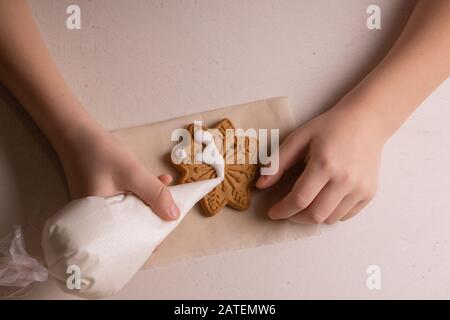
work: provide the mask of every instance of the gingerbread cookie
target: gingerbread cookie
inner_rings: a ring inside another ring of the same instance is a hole
[[[225,172],[223,181],[200,201],[203,211],[206,216],[212,216],[216,214],[226,205],[240,211],[248,209],[250,205],[251,195],[251,189],[254,185],[259,173],[259,167],[255,160],[257,152],[257,139],[246,136],[241,138],[234,136],[227,136],[227,129],[233,133],[237,132],[229,119],[223,119],[213,128],[210,131],[214,137],[216,143],[225,160]],[[179,164],[172,162],[175,168],[182,173],[178,183],[188,183],[196,181],[215,178],[216,176],[214,169],[209,165],[196,161],[194,156],[196,148],[202,148],[202,146],[196,143],[193,136],[198,129],[208,130],[205,127],[196,129],[194,123],[187,127],[191,138],[186,151],[189,156]]]

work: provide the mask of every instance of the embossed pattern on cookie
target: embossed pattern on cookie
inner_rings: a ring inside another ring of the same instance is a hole
[[[257,143],[256,139],[252,142],[249,137],[245,137],[243,141],[238,142],[238,138],[234,137],[232,142],[227,142],[226,129],[235,130],[235,128],[230,120],[226,118],[222,120],[211,130],[216,141],[216,143],[225,160],[225,174],[223,182],[206,195],[200,202],[205,216],[213,216],[219,212],[223,207],[227,205],[239,211],[243,211],[249,208],[251,200],[251,189],[254,185],[259,173],[259,165],[249,160],[256,155],[257,147]],[[190,124],[187,128],[191,136],[190,150],[186,150],[188,155],[187,159],[179,164],[172,163],[175,168],[182,173],[178,183],[188,183],[196,181],[214,178],[216,176],[213,168],[207,164],[201,163],[194,163],[195,148],[202,148],[194,140],[195,124]],[[238,160],[238,152],[242,150],[241,156],[244,155],[244,159]],[[208,130],[204,126],[202,130]]]

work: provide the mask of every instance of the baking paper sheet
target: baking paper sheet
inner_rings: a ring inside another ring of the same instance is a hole
[[[227,251],[249,248],[297,239],[314,234],[318,229],[314,226],[305,226],[291,223],[287,221],[273,221],[267,218],[266,213],[271,204],[278,200],[289,191],[299,172],[298,168],[286,173],[284,178],[275,186],[265,191],[253,190],[251,206],[248,210],[241,212],[226,207],[219,213],[212,217],[204,217],[199,204],[191,210],[175,231],[171,233],[147,262],[145,267],[163,266],[188,258],[205,256]],[[294,127],[294,120],[288,99],[284,96],[233,106],[137,127],[118,130],[112,133],[132,151],[153,174],[171,173],[176,181],[179,174],[170,164],[167,157],[175,143],[170,140],[171,132],[177,128],[184,128],[195,120],[200,120],[208,127],[212,126],[225,117],[230,119],[234,123],[235,127],[244,129],[251,128],[279,129],[281,139],[287,135]]]

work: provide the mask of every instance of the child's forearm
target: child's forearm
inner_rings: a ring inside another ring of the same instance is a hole
[[[366,112],[380,123],[387,137],[396,131],[408,117],[434,89],[450,75],[450,0],[421,0],[417,5],[403,32],[390,52],[384,59],[345,99],[354,100],[358,103],[342,104],[346,106],[358,106],[356,112]]]
[[[25,0],[16,0],[12,1],[0,1],[0,80],[14,95],[20,102],[38,125],[59,153],[69,143],[78,139],[72,138],[77,134],[84,131],[101,131],[101,127],[95,122],[83,108],[63,79],[57,67],[49,53],[36,25],[33,19],[32,14]]]

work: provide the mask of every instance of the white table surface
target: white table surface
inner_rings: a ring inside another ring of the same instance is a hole
[[[33,10],[50,49],[68,82],[91,114],[109,129],[122,128],[215,108],[273,96],[288,95],[300,124],[329,107],[361,78],[383,55],[398,35],[411,9],[411,0],[378,0],[382,13],[382,30],[366,29],[366,7],[374,1],[363,0],[332,1],[268,0],[130,1],[78,0],[82,13],[82,30],[70,31],[65,28],[66,7],[74,1],[31,0]],[[450,298],[450,166],[450,80],[446,81],[421,107],[387,144],[384,152],[379,190],[375,199],[358,217],[332,227],[324,226],[318,235],[298,241],[201,258],[158,269],[142,271],[114,298],[184,298],[188,299],[225,298]],[[64,188],[58,181],[58,167],[48,146],[17,105],[4,93],[0,98],[0,229],[2,235],[26,213],[60,206]],[[73,298],[61,292],[50,282],[37,285],[28,298]],[[381,290],[369,290],[366,285],[366,267],[374,264],[381,267]]]

